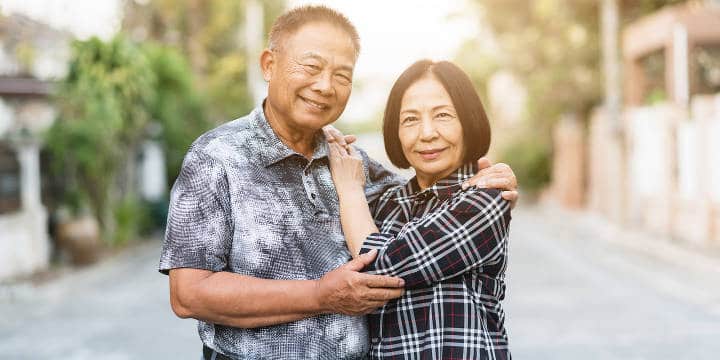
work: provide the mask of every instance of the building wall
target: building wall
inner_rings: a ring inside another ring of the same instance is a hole
[[[626,108],[622,116],[623,132],[613,132],[611,122],[600,107],[595,111],[590,120],[588,138],[587,195],[587,207],[620,224],[643,229],[658,235],[704,246],[720,246],[720,94],[693,96],[689,111],[670,103],[665,103],[649,106]],[[556,154],[568,153],[579,146],[556,141]],[[563,169],[556,168],[555,172],[568,172],[567,163]],[[563,160],[556,155],[555,162]]]

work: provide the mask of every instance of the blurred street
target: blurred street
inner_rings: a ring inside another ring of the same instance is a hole
[[[720,256],[705,255],[638,234],[618,233],[599,220],[583,215],[565,213],[556,209],[540,208],[521,208],[515,210],[511,231],[511,247],[506,307],[513,354],[515,359],[715,359],[720,351],[720,284]],[[141,245],[92,267],[72,272],[38,287],[22,286],[0,287],[0,359],[198,359],[200,347],[193,320],[181,320],[174,317],[168,303],[167,279],[156,271],[160,241]],[[652,252],[644,247],[649,241],[656,243]]]

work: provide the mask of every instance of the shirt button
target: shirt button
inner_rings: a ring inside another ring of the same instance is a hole
[[[311,197],[314,201],[316,198],[316,194],[312,193],[311,196]]]

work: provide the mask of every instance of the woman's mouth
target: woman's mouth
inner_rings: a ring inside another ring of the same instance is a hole
[[[424,160],[432,160],[437,159],[446,148],[439,148],[435,149],[430,149],[426,150],[418,151],[417,152],[421,157]]]

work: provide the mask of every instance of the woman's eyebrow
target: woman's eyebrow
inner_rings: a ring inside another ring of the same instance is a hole
[[[435,110],[446,108],[444,109],[452,110],[452,106],[448,105],[439,105],[432,108],[432,111],[437,111]]]

